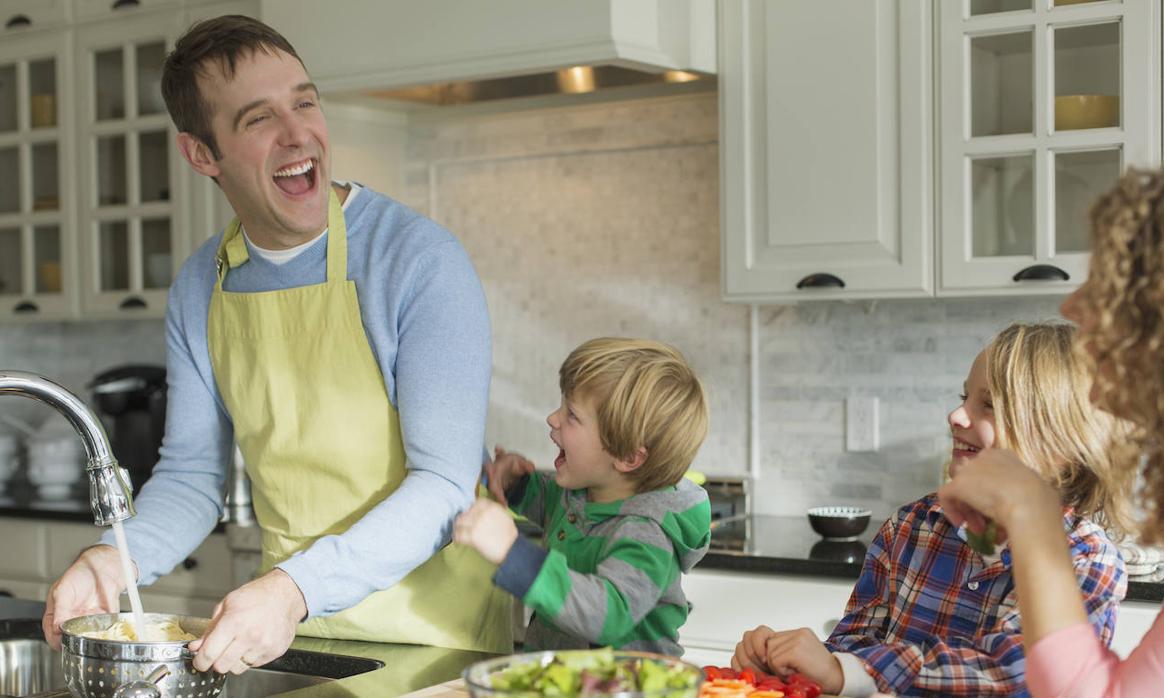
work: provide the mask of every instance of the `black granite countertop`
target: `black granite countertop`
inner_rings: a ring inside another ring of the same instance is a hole
[[[0,492],[0,517],[7,517],[87,523],[93,524],[93,516],[89,502],[88,481],[82,478],[72,486],[67,497],[60,499],[38,499],[36,488],[24,481],[11,482],[8,488]],[[225,524],[219,523],[214,530],[215,533],[223,533]]]
[[[698,569],[740,571],[773,574],[787,574],[839,578],[857,580],[867,548],[878,528],[877,523],[873,523],[854,541],[826,541],[813,531],[805,516],[784,516],[752,515],[744,517],[713,522],[711,549],[698,565]],[[1129,578],[1127,601],[1164,602],[1164,575],[1158,572],[1154,575]]]

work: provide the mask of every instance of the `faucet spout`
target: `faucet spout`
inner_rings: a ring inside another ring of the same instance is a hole
[[[38,400],[52,407],[65,416],[81,438],[86,451],[88,462],[85,469],[90,481],[90,502],[95,523],[102,526],[125,520],[135,515],[130,487],[113,454],[103,426],[92,410],[74,394],[51,380],[30,372],[0,370],[0,394],[20,395]]]

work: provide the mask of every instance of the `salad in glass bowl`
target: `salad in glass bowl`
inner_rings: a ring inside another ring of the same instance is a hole
[[[467,668],[462,676],[472,698],[539,698],[543,696],[580,696],[588,698],[697,698],[703,679],[702,671],[696,666],[668,656],[643,652],[604,650],[550,651],[520,654],[479,662]]]

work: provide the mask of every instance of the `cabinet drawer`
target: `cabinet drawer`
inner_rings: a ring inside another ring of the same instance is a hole
[[[10,31],[18,31],[22,28],[35,29],[64,24],[67,18],[66,0],[0,0],[0,31],[5,30],[10,22],[16,22]],[[29,24],[25,25],[20,18],[28,19]]]
[[[231,554],[224,534],[212,534],[189,556],[175,567],[173,571],[157,580],[149,589],[186,596],[200,596],[220,598],[233,589],[232,580]]]
[[[38,601],[42,601],[46,598],[48,585],[44,583],[6,579],[0,579],[0,593],[6,593],[11,595],[16,598]]]
[[[213,610],[219,599],[208,599],[204,598],[160,593],[142,590],[141,597],[144,610],[149,613],[170,613],[207,618],[211,617]],[[122,596],[122,611],[130,611],[127,598]]]
[[[161,7],[178,7],[178,0],[76,0],[75,11],[77,20],[82,21],[117,16],[130,16],[139,11]]]
[[[1139,643],[1144,635],[1156,620],[1161,611],[1161,606],[1157,603],[1130,601],[1124,601],[1120,605],[1116,627],[1112,641],[1111,648],[1121,657],[1126,658]]]
[[[45,553],[46,543],[45,523],[38,521],[2,518],[3,533],[0,537],[0,568],[6,578],[25,578],[36,581],[44,581],[49,573]]]
[[[50,582],[61,575],[66,568],[74,562],[81,551],[97,543],[104,530],[92,524],[59,522],[45,523],[48,534],[47,548],[48,552],[48,570]]]
[[[680,643],[687,647],[709,650],[733,651],[745,631],[762,624],[780,630],[808,627],[823,640],[843,615],[854,582],[822,578],[708,571],[695,571],[684,577],[683,588],[693,608],[687,622],[680,630]]]

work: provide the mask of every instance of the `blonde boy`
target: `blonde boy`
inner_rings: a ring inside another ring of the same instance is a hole
[[[535,611],[526,635],[526,650],[611,646],[681,655],[677,629],[686,621],[688,607],[679,578],[703,557],[710,540],[710,508],[705,490],[682,478],[707,433],[707,407],[700,383],[680,353],[669,345],[646,340],[604,338],[587,341],[569,355],[559,371],[562,405],[547,417],[551,439],[560,450],[552,474],[534,472],[532,462],[498,448],[496,459],[486,467],[490,491],[501,501],[543,528],[545,548],[519,536],[511,516],[498,503],[480,499],[454,522],[454,541],[472,546],[500,567],[492,580]]]

